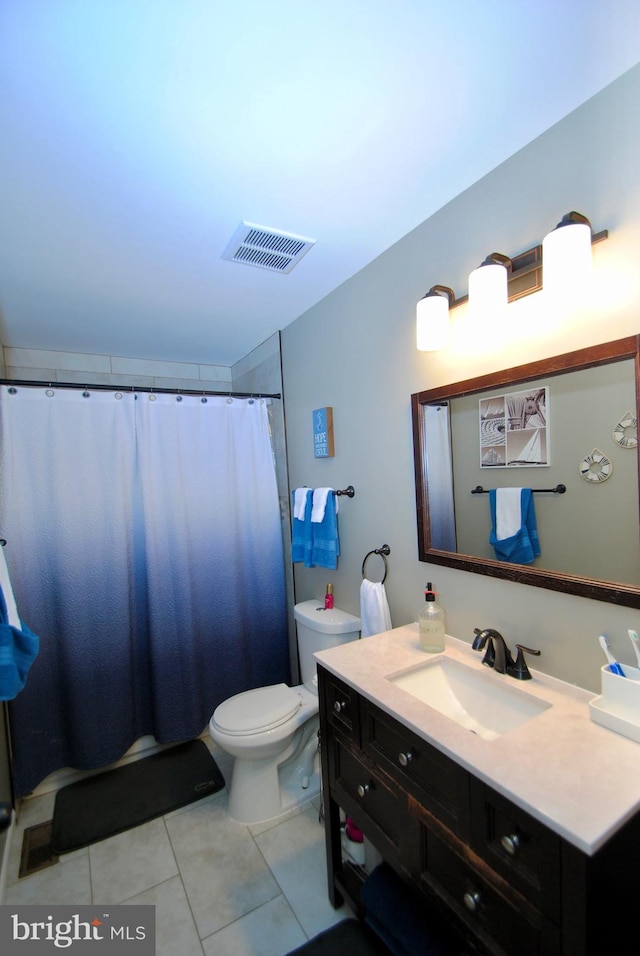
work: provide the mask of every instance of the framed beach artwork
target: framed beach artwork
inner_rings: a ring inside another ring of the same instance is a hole
[[[516,391],[479,400],[480,456],[480,468],[509,468],[546,466],[550,464],[548,435],[549,423],[549,389],[545,386]]]

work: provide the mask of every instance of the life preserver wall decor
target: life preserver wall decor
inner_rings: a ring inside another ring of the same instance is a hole
[[[590,482],[595,483],[599,483],[605,481],[611,476],[613,469],[612,462],[599,449],[594,448],[591,453],[583,458],[579,465],[579,470],[581,477]]]
[[[622,448],[637,448],[637,418],[633,415],[631,411],[627,411],[613,429],[613,440]]]

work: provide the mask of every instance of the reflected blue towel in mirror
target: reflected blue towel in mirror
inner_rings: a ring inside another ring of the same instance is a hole
[[[501,492],[511,492],[516,489],[491,489],[489,493],[491,516],[491,525],[490,542],[494,549],[497,560],[517,564],[531,564],[541,552],[539,543],[533,497],[533,491],[529,488],[520,488],[520,526],[515,522],[516,532],[506,537],[499,537],[499,533],[497,516],[498,512],[498,504],[497,495]]]
[[[15,698],[25,685],[28,671],[39,650],[39,639],[22,621],[20,628],[9,624],[6,600],[3,592],[0,587],[0,700],[10,700]]]

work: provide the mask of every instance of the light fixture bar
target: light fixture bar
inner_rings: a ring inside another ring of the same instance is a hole
[[[542,244],[538,244],[519,255],[512,257],[511,261],[512,265],[508,277],[508,302],[514,301],[541,290],[543,286],[542,275]],[[593,234],[591,241],[593,245],[608,238],[608,229]],[[452,309],[468,301],[468,293],[455,299],[451,304]]]

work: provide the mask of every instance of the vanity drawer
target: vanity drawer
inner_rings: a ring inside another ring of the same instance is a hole
[[[362,736],[362,750],[373,760],[380,764],[393,778],[397,780],[430,811],[437,814],[445,825],[461,835],[468,833],[469,812],[468,774],[464,769],[396,720],[363,698],[361,704]]]
[[[474,851],[532,903],[556,923],[560,921],[561,842],[559,837],[524,811],[473,777],[471,783],[471,845]]]
[[[407,823],[404,798],[398,787],[382,773],[378,772],[365,759],[361,759],[351,748],[334,740],[330,749],[331,773],[333,795],[348,815],[353,816],[356,823],[367,835],[371,835],[373,844],[380,843],[371,832],[371,823],[384,839],[386,851],[393,851],[393,858],[398,859],[403,832],[407,830]]]
[[[424,828],[423,833],[425,869],[421,880],[454,910],[459,917],[488,947],[491,952],[513,956],[555,956],[560,953],[560,931],[535,908],[529,900],[519,894],[506,882],[496,878],[487,867],[476,866],[472,856],[459,857],[443,838]]]
[[[346,684],[325,670],[318,668],[318,676],[325,702],[327,720],[331,726],[345,734],[351,739],[358,740],[358,694]]]

